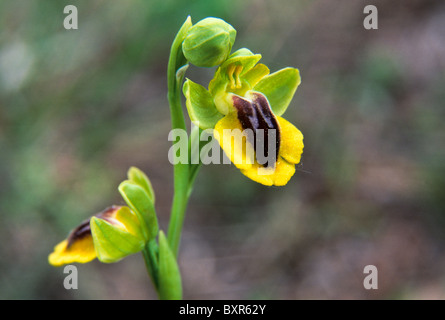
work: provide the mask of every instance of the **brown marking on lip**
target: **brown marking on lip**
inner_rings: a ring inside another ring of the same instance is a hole
[[[268,145],[269,146],[269,129],[275,129],[276,147],[273,163],[266,162],[262,167],[273,167],[275,164],[278,158],[280,143],[280,132],[278,122],[273,113],[265,96],[259,93],[252,93],[253,99],[250,101],[241,97],[234,95],[232,99],[237,112],[238,118],[244,130],[245,129],[251,129],[253,133],[253,141],[249,141],[254,145],[255,154],[257,151],[256,143],[257,139],[257,129],[264,129],[264,155],[267,159],[269,155]]]
[[[68,237],[67,242],[68,240],[67,248],[69,248],[74,242],[83,238],[87,236],[91,236],[91,232],[90,223],[91,218],[89,218],[81,223],[81,224],[71,231],[71,232]],[[122,207],[120,206],[112,206],[105,209],[99,213],[95,215],[97,217],[112,223],[111,217]]]

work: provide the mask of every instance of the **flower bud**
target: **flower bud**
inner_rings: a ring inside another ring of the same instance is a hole
[[[217,18],[205,18],[194,25],[190,28],[183,42],[182,47],[184,55],[189,62],[199,67],[211,67],[219,65],[225,61],[229,55],[235,40],[236,35],[236,31],[232,26],[221,19]]]
[[[90,223],[91,232],[97,257],[101,262],[108,263],[116,262],[125,257],[131,254],[137,253],[143,249],[145,245],[145,240],[138,220],[134,213],[127,207],[112,207],[99,216],[92,217]]]

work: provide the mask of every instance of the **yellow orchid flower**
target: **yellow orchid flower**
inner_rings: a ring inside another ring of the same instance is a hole
[[[216,70],[214,78],[210,82],[208,90],[188,78],[184,84],[183,91],[186,98],[186,104],[191,120],[202,129],[213,129],[214,136],[228,157],[240,171],[250,179],[267,186],[281,186],[286,184],[295,173],[295,165],[299,163],[303,149],[303,135],[297,128],[281,116],[286,110],[297,88],[301,81],[298,68],[285,68],[271,74],[267,66],[256,63],[261,59],[261,55],[253,53],[249,50],[244,48],[235,52]]]
[[[54,251],[50,254],[48,259],[50,264],[54,266],[59,266],[76,262],[81,263],[86,263],[91,261],[98,257],[101,262],[115,262],[128,255],[134,253],[141,251],[145,244],[145,241],[136,216],[128,207],[112,206],[89,219],[83,222],[77,227],[71,231],[67,238],[54,247]]]

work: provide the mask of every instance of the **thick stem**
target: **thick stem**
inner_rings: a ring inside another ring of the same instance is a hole
[[[174,193],[170,219],[168,234],[167,238],[172,251],[177,257],[185,212],[188,200],[189,164],[178,163],[174,165]],[[177,85],[172,95],[169,94],[169,100],[172,117],[172,129],[181,129],[186,130],[184,118],[183,119],[182,107],[180,101],[180,87]],[[170,76],[176,77],[176,73]]]
[[[172,207],[171,212],[171,217],[168,232],[168,236],[167,238],[171,249],[173,253],[177,256],[179,249],[179,245],[181,237],[182,229],[184,221],[186,208],[188,200],[187,187],[183,188],[182,184],[177,189],[175,186],[175,193],[173,199]],[[181,175],[180,173],[177,177]]]

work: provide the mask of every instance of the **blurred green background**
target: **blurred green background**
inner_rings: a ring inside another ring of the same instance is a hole
[[[305,146],[302,163],[287,186],[273,189],[251,182],[232,165],[203,166],[188,208],[180,254],[185,299],[445,299],[445,2],[432,0],[362,1],[249,0],[245,1],[103,0],[49,1],[5,0],[0,2],[0,299],[156,299],[139,253],[114,264],[91,263],[79,266],[79,290],[65,290],[63,269],[50,266],[46,260],[53,247],[84,219],[112,204],[124,204],[116,188],[132,164],[148,173],[157,194],[157,210],[162,228],[166,230],[172,194],[172,167],[168,161],[170,119],[166,97],[166,68],[171,41],[188,14],[195,22],[207,16],[217,16],[232,24],[239,31],[233,50],[244,47],[263,55],[262,61],[273,71],[289,66],[299,67],[303,80],[285,117],[303,131]],[[79,30],[63,29],[63,7],[74,3],[79,10]],[[364,5],[375,4],[379,11],[378,30],[363,29]],[[364,267],[371,264],[378,268],[378,290],[363,289]],[[214,71],[192,67],[187,76],[204,85]]]

